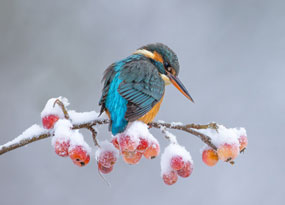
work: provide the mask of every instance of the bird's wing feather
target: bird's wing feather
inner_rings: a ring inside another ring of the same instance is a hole
[[[119,94],[128,101],[126,114],[125,115],[125,119],[129,121],[133,121],[138,119],[143,116],[152,109],[155,104],[160,101],[164,93],[165,86],[163,81],[154,65],[150,61],[146,60],[140,60],[138,61],[132,61],[125,64],[123,69],[120,71],[120,75],[119,77],[122,81],[118,89]]]

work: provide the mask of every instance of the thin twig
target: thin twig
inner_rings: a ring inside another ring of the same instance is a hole
[[[61,103],[63,102],[58,99],[56,99],[53,106],[54,108],[57,103],[61,108],[64,114],[65,119],[69,119],[70,118],[68,113],[63,103]]]
[[[100,147],[100,146],[96,138],[97,136],[97,131],[91,126],[86,128],[91,131],[93,140],[95,145],[95,146]]]

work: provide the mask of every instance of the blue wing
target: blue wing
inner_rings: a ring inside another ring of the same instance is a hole
[[[150,111],[155,104],[160,101],[164,93],[165,85],[164,87],[164,82],[160,76],[155,66],[148,60],[133,61],[125,65],[121,72],[119,77],[122,81],[119,86],[118,91],[122,97],[128,101],[127,108],[125,115],[125,119],[129,121],[134,121],[138,119]]]
[[[153,106],[161,99],[164,93],[164,82],[161,78],[155,66],[146,57],[139,55],[133,55],[122,61],[113,64],[108,68],[106,70],[103,78],[104,82],[104,85],[99,105],[101,105],[101,113],[107,109],[111,116],[110,130],[115,134],[123,132],[129,121],[135,121],[150,111]]]

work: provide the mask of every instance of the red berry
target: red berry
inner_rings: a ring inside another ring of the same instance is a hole
[[[106,174],[110,173],[113,169],[113,166],[109,167],[108,168],[103,166],[102,164],[98,162],[98,168],[101,173]]]
[[[248,141],[247,136],[243,135],[241,136],[240,136],[238,140],[239,140],[239,141],[240,147],[239,145],[240,152],[244,151],[248,144]]]
[[[68,139],[62,138],[64,139],[60,138],[58,140],[57,138],[54,144],[55,151],[57,155],[64,157],[68,156],[68,150],[70,146],[70,140]]]
[[[132,139],[131,138],[130,136],[123,134],[120,135],[118,140],[121,151],[135,151],[137,146],[138,146],[137,142]]]
[[[145,150],[144,154],[145,158],[150,159],[152,159],[156,157],[156,155],[157,157],[160,151],[160,147],[158,143],[154,142],[152,142],[149,147]]]
[[[144,152],[147,148],[149,144],[147,140],[148,139],[140,138],[140,140],[139,144],[136,149],[141,152]]]
[[[171,168],[175,170],[179,170],[183,168],[184,166],[184,161],[182,157],[177,155],[172,157],[170,162]]]
[[[88,153],[82,146],[78,145],[75,146],[71,149],[69,149],[69,155],[73,162],[75,164],[79,166],[84,166],[89,163],[90,159],[90,155]]]
[[[183,168],[177,171],[177,174],[180,176],[185,178],[190,176],[193,170],[193,166],[189,161],[187,162],[186,162]]]
[[[221,159],[223,161],[230,161],[236,158],[239,152],[239,147],[235,144],[228,144],[226,143],[224,144],[217,148],[219,149],[217,151],[219,159]]]
[[[46,129],[52,129],[54,126],[55,122],[57,122],[59,118],[57,115],[48,115],[44,117],[43,116],[42,121],[43,127]]]
[[[137,164],[140,160],[142,157],[142,153],[137,151],[123,151],[122,153],[124,161],[129,164]]]
[[[217,165],[217,163],[219,159],[218,155],[216,151],[212,149],[206,149],[208,150],[204,150],[202,154],[202,159],[205,164],[209,166],[214,166],[216,163]]]
[[[115,163],[117,159],[114,152],[106,150],[105,151],[101,151],[99,156],[98,159],[98,163],[100,163],[103,167],[108,168],[112,167]]]
[[[171,185],[177,182],[178,178],[176,171],[173,170],[168,173],[164,173],[162,177],[165,184],[170,185]]]
[[[111,141],[115,148],[117,148],[119,150],[120,149],[117,137],[113,137],[112,140],[113,141]]]

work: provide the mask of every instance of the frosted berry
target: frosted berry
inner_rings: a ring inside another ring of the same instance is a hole
[[[147,159],[152,159],[158,156],[158,155],[160,151],[160,147],[158,143],[154,142],[152,142],[149,147],[145,150],[144,155]]]
[[[178,178],[176,171],[173,170],[167,173],[164,173],[162,177],[165,184],[170,185],[171,185],[177,182]]]
[[[150,143],[146,140],[148,139],[140,138],[139,144],[136,149],[141,152],[144,152],[147,148],[149,144]]]
[[[108,168],[103,166],[99,161],[98,164],[98,168],[101,173],[106,174],[110,173],[113,169],[113,166],[109,167]]]
[[[191,162],[187,161],[189,162],[186,162],[183,168],[177,171],[177,174],[181,177],[185,178],[190,176],[193,170],[193,166]]]
[[[137,146],[138,146],[138,143],[132,139],[129,135],[122,134],[120,135],[118,140],[121,151],[125,151],[123,150],[130,151],[135,151]]]
[[[133,165],[138,163],[142,157],[142,153],[137,151],[123,151],[122,153],[124,161],[129,164],[132,164]]]
[[[60,138],[58,140],[57,138],[54,144],[54,146],[56,154],[62,157],[64,157],[68,156],[68,150],[70,146],[70,140],[68,139],[62,138],[64,139]]]
[[[175,170],[179,170],[183,168],[184,166],[184,161],[182,157],[177,155],[175,157],[174,155],[171,159],[170,164],[171,168]]]
[[[99,156],[98,159],[98,163],[99,163],[104,167],[108,168],[112,167],[115,163],[117,159],[114,152],[106,150],[105,151],[101,151]]]
[[[219,159],[226,162],[229,161],[230,161],[236,158],[239,152],[239,147],[235,144],[228,144],[226,143],[224,144],[217,148],[219,149],[217,151]]]
[[[209,166],[213,166],[216,165],[219,159],[218,155],[216,151],[212,149],[207,149],[203,151],[202,155],[202,159],[205,164]]]
[[[43,116],[42,121],[43,127],[46,129],[51,129],[53,128],[55,123],[58,121],[59,117],[56,115],[48,115],[44,117]]]
[[[73,162],[75,164],[81,167],[82,166],[84,166],[89,163],[90,159],[90,155],[89,154],[82,146],[78,145],[75,146],[71,149],[69,149],[69,155]]]
[[[243,152],[246,148],[248,144],[248,141],[247,136],[243,135],[241,136],[240,136],[238,140],[239,140],[239,141],[240,147],[239,145],[240,152]]]

